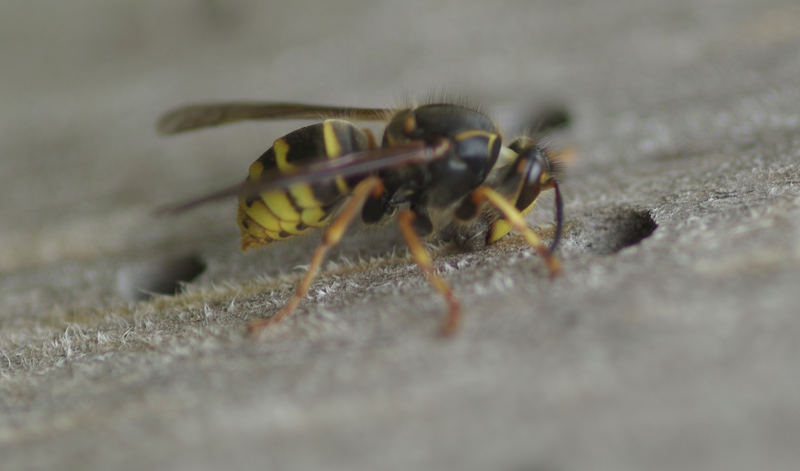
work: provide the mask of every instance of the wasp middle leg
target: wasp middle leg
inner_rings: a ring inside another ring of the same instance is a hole
[[[429,282],[439,293],[443,295],[448,305],[448,313],[441,330],[442,334],[447,335],[453,334],[457,329],[460,323],[461,315],[461,310],[460,305],[456,299],[449,284],[437,274],[433,266],[432,258],[422,242],[413,225],[414,220],[417,216],[412,209],[403,209],[398,213],[397,220],[402,234],[416,263],[426,276]]]

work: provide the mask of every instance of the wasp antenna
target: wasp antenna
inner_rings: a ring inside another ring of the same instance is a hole
[[[553,185],[555,193],[555,202],[554,200],[556,224],[553,240],[549,248],[550,253],[554,253],[558,246],[562,235],[564,218],[563,211],[563,202],[561,193],[557,182],[555,179]]]

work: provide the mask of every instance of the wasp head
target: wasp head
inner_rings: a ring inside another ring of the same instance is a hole
[[[555,212],[556,226],[553,240],[549,248],[551,252],[555,251],[560,241],[563,228],[563,202],[558,182],[563,173],[563,166],[560,161],[551,157],[547,150],[539,146],[530,138],[519,138],[510,144],[509,148],[518,153],[518,157],[511,173],[521,178],[519,190],[515,204],[516,208],[524,213],[530,210],[538,197],[543,190],[553,189],[555,193]]]

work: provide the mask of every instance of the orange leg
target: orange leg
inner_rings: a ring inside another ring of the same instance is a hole
[[[521,233],[529,244],[544,258],[552,278],[561,272],[561,266],[560,262],[540,240],[536,234],[527,224],[522,214],[508,201],[499,193],[493,189],[487,186],[481,186],[472,192],[471,196],[474,202],[478,205],[485,200],[502,212],[505,218],[512,226],[515,229]]]
[[[442,334],[449,335],[455,332],[460,324],[461,310],[459,303],[455,298],[449,284],[436,273],[433,266],[431,257],[413,227],[413,221],[416,216],[412,210],[405,209],[400,211],[397,217],[398,223],[402,234],[416,263],[426,276],[428,280],[439,293],[443,295],[448,305],[448,314],[442,327]]]
[[[257,334],[268,325],[279,322],[294,311],[298,305],[305,297],[311,284],[316,277],[328,251],[339,242],[350,224],[360,211],[370,194],[379,195],[383,192],[383,185],[380,179],[374,175],[362,181],[354,188],[350,198],[339,214],[323,233],[322,241],[315,251],[306,274],[302,279],[294,295],[278,313],[269,318],[256,320],[249,324],[249,330],[251,334]]]

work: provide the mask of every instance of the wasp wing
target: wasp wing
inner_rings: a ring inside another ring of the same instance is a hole
[[[352,177],[361,175],[365,176],[387,168],[430,162],[446,155],[451,147],[449,141],[443,140],[433,146],[422,142],[402,144],[390,147],[375,148],[343,155],[337,158],[313,163],[290,173],[276,172],[263,175],[256,181],[246,181],[204,196],[182,203],[162,208],[157,211],[157,215],[175,215],[207,203],[239,195],[247,197],[254,196],[267,190],[284,189],[296,183],[312,183],[329,180],[338,177]]]
[[[167,112],[160,117],[157,123],[157,129],[161,134],[170,135],[197,129],[222,125],[239,121],[250,120],[311,119],[338,118],[360,121],[379,121],[386,120],[395,110],[383,108],[370,108],[316,105],[312,104],[251,101],[253,102],[223,102],[188,105],[176,108]]]

